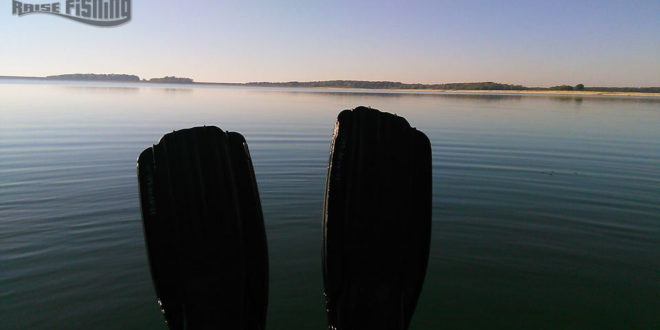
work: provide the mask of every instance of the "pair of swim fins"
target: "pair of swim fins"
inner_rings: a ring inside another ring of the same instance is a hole
[[[216,127],[196,127],[166,134],[156,145],[143,151],[138,158],[138,177],[143,225],[152,277],[160,306],[170,329],[232,329],[265,330],[268,295],[268,262],[266,236],[256,180],[246,140],[238,133],[223,131]],[[323,211],[323,271],[328,329],[339,330],[404,330],[408,328],[422,287],[428,261],[431,229],[431,150],[428,138],[401,117],[364,107],[339,113],[333,136]]]

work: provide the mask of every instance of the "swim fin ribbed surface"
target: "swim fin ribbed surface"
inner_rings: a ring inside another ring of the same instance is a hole
[[[428,262],[431,232],[431,149],[429,140],[423,133],[411,127],[404,118],[365,107],[342,111],[338,116],[332,141],[323,213],[323,260],[324,290],[329,329],[348,330],[403,330],[408,328],[420,294]]]
[[[265,229],[254,171],[245,139],[239,133],[223,131],[216,127],[196,127],[166,134],[156,145],[143,151],[138,158],[138,177],[144,233],[152,276],[159,302],[170,329],[235,329],[260,330],[265,328],[268,293],[268,262]]]

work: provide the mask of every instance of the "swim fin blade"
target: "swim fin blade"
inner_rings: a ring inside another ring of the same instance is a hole
[[[365,107],[342,111],[338,116],[332,140],[323,212],[323,261],[324,291],[329,330],[404,330],[408,328],[420,294],[428,262],[431,232],[431,148],[429,140],[423,133],[411,127],[404,118]]]
[[[180,130],[165,135],[156,145],[143,151],[139,156],[137,169],[143,226],[151,272],[159,304],[170,329],[232,329],[261,330],[265,328],[268,293],[268,261],[265,230],[257,186],[250,155],[244,138],[239,133],[229,132],[210,126]]]

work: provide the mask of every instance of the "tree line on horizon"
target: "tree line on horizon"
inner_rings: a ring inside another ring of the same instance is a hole
[[[140,82],[163,83],[178,83],[189,84],[194,83],[194,80],[190,78],[177,77],[173,76],[166,76],[162,78],[140,79],[140,77],[136,75],[122,74],[63,74],[61,75],[54,75],[45,77],[45,79],[50,80],[86,81],[100,81],[123,82]]]
[[[438,84],[407,83],[387,81],[332,80],[325,81],[297,82],[299,81],[281,82],[259,82],[237,83],[200,83],[202,84],[235,85],[269,87],[351,88],[366,89],[440,90],[485,90],[518,91],[527,90],[532,91],[536,90],[577,91],[612,92],[627,92],[660,93],[660,87],[586,87],[583,83],[573,86],[565,84],[547,88],[543,87],[528,87],[521,85],[487,82],[452,83]],[[63,74],[44,77],[3,77],[13,79],[22,79],[26,78],[35,79],[82,81],[140,82],[163,83],[196,84],[194,80],[190,78],[167,76],[162,78],[142,79],[137,75],[121,74]]]
[[[416,89],[420,90],[425,89],[468,90],[525,90],[529,88],[521,85],[506,84],[491,82],[458,83],[436,84],[423,84],[417,83],[411,84],[398,82],[384,81],[367,81],[345,80],[332,80],[330,81],[324,81],[302,82],[293,81],[289,82],[251,82],[244,84],[250,86],[273,87],[305,87],[328,88],[349,88],[372,89]]]
[[[660,87],[587,87],[583,84],[578,84],[574,86],[564,84],[547,88],[543,87],[528,87],[521,85],[508,84],[491,82],[453,83],[439,84],[422,84],[418,83],[412,84],[398,82],[384,81],[367,81],[345,80],[331,80],[327,81],[299,82],[297,81],[285,82],[250,82],[241,85],[267,87],[305,87],[328,88],[348,88],[371,89],[379,89],[430,90],[486,90],[517,91],[528,90],[532,91],[536,90],[541,91],[547,90],[568,91],[590,91],[613,92],[631,92],[654,93],[660,93]]]
[[[89,81],[106,81],[129,82],[140,82],[140,77],[135,75],[121,74],[63,74],[61,75],[55,75],[44,77],[48,80],[66,80]]]
[[[573,91],[573,90],[577,91],[581,91],[585,90],[585,86],[582,84],[577,84],[576,86],[564,85],[555,86],[548,88],[551,90],[569,91]]]
[[[587,87],[583,84],[578,84],[575,86],[567,85],[563,85],[555,86],[548,88],[549,90],[568,91],[583,91],[606,92],[630,92],[653,93],[660,93],[660,87]],[[533,88],[536,89],[544,89],[542,88]]]

